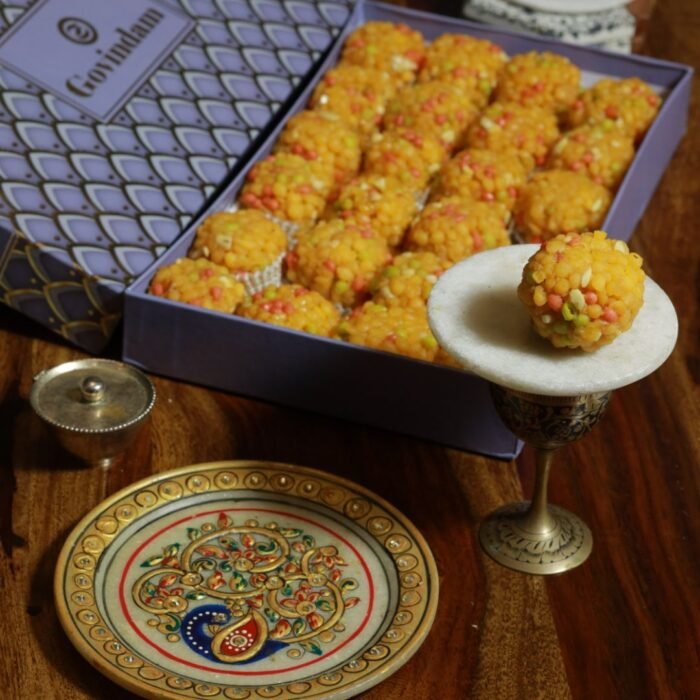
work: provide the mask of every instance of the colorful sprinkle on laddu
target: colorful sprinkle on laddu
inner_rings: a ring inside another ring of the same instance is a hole
[[[419,82],[438,80],[451,83],[468,92],[476,104],[482,107],[486,105],[497,82],[500,73],[509,58],[501,47],[487,40],[461,34],[444,34],[436,38],[427,48],[425,63],[419,75]]]
[[[569,125],[573,127],[588,123],[605,124],[608,120],[626,131],[636,142],[640,141],[654,120],[662,103],[662,99],[649,84],[637,77],[622,79],[604,79],[582,92],[574,102],[567,116]]]
[[[643,303],[644,281],[641,256],[631,252],[623,241],[609,239],[604,231],[574,233],[558,236],[546,242],[527,262],[517,294],[530,314],[536,332],[558,348],[579,348],[585,351],[592,351],[610,342],[630,328]]]
[[[332,112],[304,110],[291,117],[280,135],[275,147],[275,152],[282,151],[290,152],[309,160],[328,164],[332,169],[335,180],[334,186],[338,187],[351,178],[359,171],[362,156],[362,152],[359,135],[353,128]]]
[[[447,155],[440,141],[429,134],[422,134],[413,129],[400,127],[373,136],[364,155],[363,173],[391,177],[400,182],[402,186],[415,192],[422,191],[440,168]]]
[[[518,232],[529,242],[538,243],[564,233],[576,232],[580,233],[593,230],[601,226],[611,202],[611,194],[606,188],[593,182],[582,174],[563,170],[551,170],[536,173],[523,188],[514,210],[514,218]]]
[[[456,154],[445,164],[437,175],[431,195],[433,201],[449,196],[470,197],[478,201],[500,203],[509,210],[513,208],[519,192],[526,182],[527,173],[521,159],[514,153],[503,153],[481,149],[466,149]]]
[[[426,251],[418,252],[404,252],[394,258],[393,262],[382,269],[376,277],[372,284],[373,301],[380,304],[405,308],[414,306],[424,308],[434,284],[439,277],[449,265],[432,252]]]
[[[438,351],[438,344],[429,327],[427,319],[427,313],[424,307],[389,307],[369,301],[355,311],[338,325],[336,335],[343,340],[352,343],[428,361],[433,361]]]
[[[564,56],[550,52],[532,52],[515,55],[506,65],[500,77],[495,92],[495,100],[502,102],[515,103],[528,107],[538,107],[552,111],[558,115],[563,115],[575,101],[580,91],[580,69]]]
[[[583,174],[594,182],[614,191],[619,185],[634,157],[634,147],[632,137],[611,122],[580,126],[564,134],[560,140],[554,145],[547,163],[547,168],[569,170]]]
[[[269,286],[241,304],[236,313],[243,317],[326,337],[330,336],[340,320],[340,314],[334,304],[316,292],[295,284],[284,284],[280,286]]]
[[[188,258],[180,258],[173,263],[159,269],[150,284],[148,293],[171,300],[231,314],[246,297],[244,286],[232,276],[226,268],[203,258],[195,260]]]
[[[378,271],[392,259],[389,248],[383,238],[370,229],[353,226],[339,219],[321,222],[300,236],[296,246],[287,256],[287,275],[290,280],[318,292],[335,303],[348,307],[354,307],[369,297],[371,282]]]
[[[502,152],[517,152],[528,170],[544,165],[550,149],[559,136],[559,131],[556,118],[552,112],[536,107],[524,107],[518,104],[497,102],[487,107],[467,131],[466,144],[470,147]]]
[[[333,179],[332,169],[326,164],[307,160],[301,156],[285,152],[280,152],[268,156],[254,165],[249,171],[244,185],[240,193],[239,202],[243,207],[266,211],[280,219],[295,222],[301,222],[317,219],[323,210],[332,187]]]
[[[395,23],[379,21],[368,22],[352,32],[348,37],[344,45],[340,62],[386,71],[396,83],[411,83],[425,60],[425,44],[422,34],[403,23]]]
[[[282,228],[258,210],[239,210],[234,212],[216,212],[207,217],[198,228],[189,257],[194,258],[204,257],[227,268],[232,273],[256,271],[270,265],[286,251],[287,237]]]
[[[365,174],[356,178],[346,185],[328,210],[325,218],[340,218],[350,224],[362,229],[369,228],[386,240],[389,246],[394,247],[400,245],[406,230],[414,216],[418,207],[413,189],[407,189],[395,178],[373,174]]]
[[[446,150],[450,151],[459,141],[465,130],[478,114],[478,107],[469,95],[450,83],[438,81],[432,81],[409,86],[404,88],[387,103],[383,124],[386,130],[401,128],[408,128],[422,136],[431,136],[441,142]]]
[[[468,199],[450,197],[427,204],[406,236],[405,246],[408,250],[433,252],[444,261],[455,263],[478,252],[510,244],[506,222],[507,214],[504,208]]]

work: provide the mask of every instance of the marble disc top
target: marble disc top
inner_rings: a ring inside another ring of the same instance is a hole
[[[671,301],[659,286],[647,277],[645,282],[644,303],[631,328],[609,344],[593,352],[555,348],[532,329],[528,312],[516,295],[526,261],[538,250],[539,245],[515,245],[480,253],[453,266],[440,277],[431,294],[428,305],[429,321],[434,334],[444,349],[460,362],[464,368],[492,382],[507,388],[540,395],[569,396],[608,391],[633,383],[656,370],[668,357],[674,348],[678,331],[677,315]]]

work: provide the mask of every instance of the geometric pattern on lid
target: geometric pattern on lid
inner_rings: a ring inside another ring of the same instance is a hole
[[[308,73],[349,15],[349,3],[340,0],[318,4],[312,0],[171,0],[174,5],[197,22],[192,31],[161,62],[110,123],[103,124],[0,65],[0,169],[1,185],[0,215],[11,221],[11,227],[49,250],[64,251],[85,273],[126,285],[181,233],[181,226],[192,218],[230,171],[231,166],[269,122],[300,80]],[[125,255],[113,230],[104,230],[105,215],[122,216],[129,221],[118,228],[132,246],[143,246],[143,254]],[[17,21],[33,2],[0,2],[0,30]],[[172,218],[174,225],[160,231],[156,242],[151,235],[138,235],[143,216]],[[46,220],[22,215],[31,213],[54,219],[58,224],[54,235],[47,234]],[[86,219],[93,222],[94,234],[91,241],[86,241]]]

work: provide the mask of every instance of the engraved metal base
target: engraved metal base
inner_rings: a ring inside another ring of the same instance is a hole
[[[575,515],[558,506],[548,505],[547,510],[553,521],[553,527],[539,532],[532,532],[524,529],[531,502],[510,503],[492,513],[481,523],[479,535],[482,547],[495,561],[508,568],[529,574],[548,575],[561,573],[581,565],[591,553],[593,541],[592,533],[585,523]]]

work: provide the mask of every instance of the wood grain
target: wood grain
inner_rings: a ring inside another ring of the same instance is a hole
[[[594,531],[594,553],[583,568],[546,580],[510,573],[481,554],[475,538],[476,523],[491,509],[531,491],[534,466],[528,451],[515,463],[498,462],[381,431],[157,378],[158,401],[149,426],[122,461],[108,471],[86,470],[63,452],[28,408],[27,398],[33,375],[41,369],[82,355],[8,308],[0,309],[0,587],[4,604],[0,622],[0,685],[3,697],[14,699],[121,699],[132,697],[97,673],[70,645],[57,621],[52,598],[52,576],[58,552],[72,525],[105,496],[151,473],[198,462],[233,458],[252,458],[303,464],[346,476],[379,493],[412,519],[425,535],[435,555],[441,578],[441,600],[435,625],[419,654],[388,681],[363,695],[367,700],[565,698],[696,698],[700,696],[700,402],[698,387],[700,375],[700,247],[694,229],[700,217],[700,124],[696,78],[690,127],[631,242],[644,257],[646,269],[674,300],[681,321],[678,349],[655,375],[615,393],[605,420],[585,439],[558,454],[550,486],[551,500],[583,516]],[[648,28],[647,53],[700,66],[700,6],[693,0],[657,4]],[[118,356],[118,340],[108,352]]]

